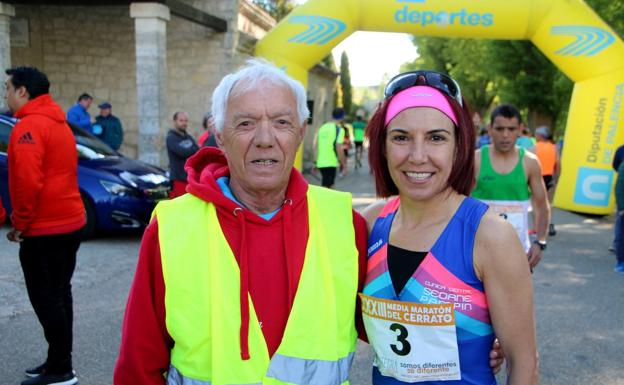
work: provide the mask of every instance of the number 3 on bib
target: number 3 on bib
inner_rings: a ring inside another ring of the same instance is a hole
[[[405,356],[409,354],[411,350],[411,345],[407,339],[408,335],[408,331],[405,326],[397,323],[390,324],[390,330],[397,332],[398,330],[397,340],[400,344],[401,348],[399,349],[396,344],[391,344],[390,346],[393,352],[400,356]]]

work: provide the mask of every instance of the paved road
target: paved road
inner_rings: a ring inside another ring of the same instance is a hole
[[[546,256],[534,274],[538,342],[541,358],[541,383],[548,385],[594,384],[609,385],[624,385],[624,276],[613,272],[614,256],[606,250],[612,236],[612,218],[593,218],[555,210],[554,215],[559,234],[550,241]],[[120,338],[119,333],[125,301],[135,266],[140,240],[138,236],[116,236],[99,238],[83,243],[79,251],[77,268],[73,282],[75,302],[75,366],[82,385],[109,385]],[[28,302],[17,255],[17,246],[5,240],[7,230],[5,226],[0,231],[0,384],[18,384],[22,379],[22,369],[41,363],[45,347],[41,330]],[[336,188],[354,192],[355,207],[363,207],[375,199],[369,173],[365,170],[337,180]],[[355,364],[352,370],[352,385],[370,385],[370,352],[366,344],[360,344]],[[318,184],[314,176],[308,176],[310,181]],[[498,383],[505,383],[502,376]]]

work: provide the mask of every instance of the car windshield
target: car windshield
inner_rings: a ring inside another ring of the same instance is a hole
[[[87,132],[73,125],[70,126],[75,135],[78,154],[80,159],[99,159],[109,157],[115,157],[119,155],[109,146],[98,138]]]

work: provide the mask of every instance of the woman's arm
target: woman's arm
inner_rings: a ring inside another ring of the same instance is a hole
[[[477,232],[475,244],[475,270],[484,283],[491,318],[495,333],[499,339],[508,361],[508,385],[534,385],[539,383],[538,358],[535,337],[535,327],[532,285],[528,261],[515,231],[508,222],[488,212],[483,218]]]

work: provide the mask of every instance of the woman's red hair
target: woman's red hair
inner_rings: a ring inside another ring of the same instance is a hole
[[[463,108],[453,99],[443,93],[444,97],[447,99],[457,118],[458,124],[455,128],[455,139],[456,145],[454,161],[447,185],[459,193],[465,195],[469,195],[474,185],[475,130],[471,117],[471,110],[466,101],[462,99]],[[386,147],[387,130],[384,123],[387,110],[391,98],[385,100],[373,115],[366,128],[366,135],[369,140],[369,150],[368,155],[370,168],[375,180],[377,197],[385,198],[399,194],[398,189],[391,177],[387,166]]]

